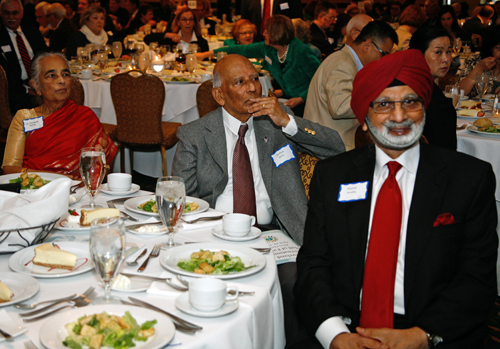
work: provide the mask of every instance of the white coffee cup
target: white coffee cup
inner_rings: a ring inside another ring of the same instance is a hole
[[[132,177],[130,174],[124,173],[113,173],[108,175],[107,180],[108,189],[112,191],[119,191],[121,192],[130,190],[130,189],[132,182]]]
[[[213,75],[211,74],[206,73],[201,75],[201,80],[202,82],[207,81],[213,78]]]
[[[225,233],[229,236],[238,237],[242,237],[246,235],[250,232],[251,228],[255,223],[255,217],[244,214],[234,213],[228,214],[223,216],[223,229]]]
[[[206,312],[214,311],[222,307],[226,301],[237,299],[239,294],[237,287],[227,288],[227,284],[223,280],[212,278],[201,278],[189,282],[189,300],[191,305],[195,308],[201,311],[208,311]],[[234,295],[227,295],[230,290],[236,291]]]
[[[88,79],[92,78],[92,70],[90,69],[85,69],[81,70],[81,77],[84,79]]]

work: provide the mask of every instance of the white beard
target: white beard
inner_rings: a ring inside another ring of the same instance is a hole
[[[424,117],[421,123],[417,125],[412,121],[408,119],[400,123],[390,121],[383,123],[382,129],[377,129],[370,121],[368,117],[364,118],[367,125],[369,131],[376,143],[386,148],[394,150],[403,150],[409,148],[419,141],[420,137],[422,136],[425,123],[425,111],[424,113]],[[401,136],[394,135],[389,132],[391,128],[396,128],[401,127],[410,127],[410,132]]]

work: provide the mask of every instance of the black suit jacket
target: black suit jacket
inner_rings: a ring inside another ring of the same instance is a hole
[[[457,146],[456,128],[457,118],[457,114],[451,99],[446,97],[440,89],[434,82],[431,101],[426,111],[426,123],[424,127],[424,135],[431,145],[437,146],[453,150],[456,150]]]
[[[28,84],[28,81],[23,81],[21,78],[21,67],[10,37],[6,27],[1,25],[0,30],[0,63],[6,72],[9,86],[9,103],[12,115],[20,109],[31,108],[35,106],[31,96],[27,94],[24,84]],[[43,37],[38,29],[36,28],[25,25],[21,25],[21,29],[29,43],[33,51],[35,56],[39,53],[43,52],[47,50]]]
[[[421,144],[418,168],[408,221],[406,245],[404,285],[405,314],[400,328],[420,327],[429,333],[434,333],[445,339],[440,348],[478,348],[486,333],[485,321],[496,297],[496,263],[498,240],[496,233],[497,218],[495,202],[495,178],[490,164],[464,154]],[[303,244],[297,257],[298,279],[295,288],[298,309],[309,331],[313,336],[321,323],[334,315],[351,319],[350,330],[354,332],[359,323],[361,293],[369,223],[375,155],[374,145],[368,145],[320,162],[316,166],[310,189],[310,199]],[[337,199],[341,184],[369,181],[367,199],[341,203]],[[455,223],[434,227],[435,218],[446,213],[454,215]]]
[[[331,45],[324,31],[317,25],[313,22],[310,27],[311,40],[311,44],[319,48],[321,52],[323,57],[322,59],[326,58],[329,55],[334,52],[336,45]]]
[[[69,20],[70,19],[64,18],[56,29],[55,29],[50,37],[49,49],[50,51],[61,52],[67,45],[68,39],[78,31]]]

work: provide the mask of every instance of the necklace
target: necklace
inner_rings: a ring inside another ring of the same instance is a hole
[[[279,54],[279,52],[277,52],[278,60],[280,64],[283,64],[285,62],[287,55],[289,47],[289,46],[288,44],[285,52],[284,55],[280,57]]]

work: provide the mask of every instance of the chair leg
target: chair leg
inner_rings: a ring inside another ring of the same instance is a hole
[[[162,160],[162,164],[163,176],[168,176],[167,165],[166,153],[165,146],[161,145]]]

